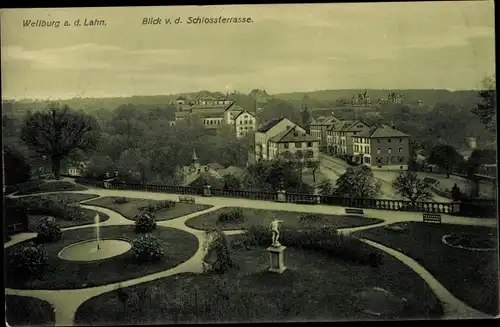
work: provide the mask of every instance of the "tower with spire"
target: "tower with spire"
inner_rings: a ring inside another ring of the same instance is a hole
[[[195,151],[193,148],[193,153],[191,163],[191,170],[194,172],[196,172],[200,169],[199,164],[197,156]]]

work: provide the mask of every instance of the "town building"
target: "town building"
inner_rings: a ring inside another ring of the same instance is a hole
[[[361,132],[369,130],[369,126],[363,122],[359,120],[344,120],[336,123],[331,126],[327,129],[327,146],[328,152],[334,155],[346,156],[350,159],[354,153],[354,138]]]
[[[317,137],[313,137],[307,134],[305,129],[299,126],[287,118],[277,118],[269,121],[259,127],[255,132],[254,139],[255,150],[253,155],[254,161],[265,160],[271,160],[285,152],[297,152],[297,150],[312,150],[314,153],[314,158],[318,156],[317,152],[319,151],[319,140]],[[308,142],[312,142],[310,147],[308,147]],[[284,144],[288,144],[286,149]],[[301,143],[300,148],[298,144]],[[292,145],[289,143],[295,143]],[[295,145],[297,142],[297,147]]]
[[[271,160],[281,158],[288,160],[292,160],[297,159],[309,161],[315,160],[319,160],[319,140],[317,137],[309,135],[301,128],[297,125],[292,127],[272,137],[268,141],[268,160]]]
[[[242,107],[236,104],[232,104],[229,108],[226,109],[224,116],[225,123],[234,127],[236,137],[239,138],[243,137],[249,133],[255,131],[256,127],[257,120],[255,114],[243,109]]]
[[[211,163],[204,165],[200,164],[195,151],[193,150],[192,158],[190,164],[182,167],[179,167],[176,172],[175,179],[178,184],[183,186],[196,185],[201,181],[205,181],[210,183],[212,187],[219,187],[223,182],[224,176],[231,175],[241,180],[243,178],[245,170],[242,168],[234,166],[230,166],[226,168],[222,165],[218,163]]]
[[[175,121],[183,120],[189,117],[197,117],[203,121],[204,128],[215,134],[219,128],[226,125],[230,125],[235,130],[235,137],[239,138],[243,137],[248,133],[255,130],[256,126],[256,115],[243,108],[230,99],[221,95],[215,96],[213,95],[201,94],[192,99],[185,96],[179,96],[175,101],[176,108],[175,117]]]
[[[353,161],[358,163],[367,165],[375,169],[396,170],[407,170],[410,158],[409,139],[409,135],[397,130],[396,128],[385,125],[375,126],[361,132],[353,137]]]
[[[342,120],[337,117],[332,113],[332,115],[328,117],[321,116],[313,120],[313,121],[310,125],[309,129],[310,131],[310,135],[316,137],[319,141],[319,146],[320,150],[326,150],[328,145],[328,135],[327,130],[333,126],[334,124],[338,123]]]

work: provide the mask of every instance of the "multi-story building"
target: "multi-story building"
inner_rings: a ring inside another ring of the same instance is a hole
[[[255,148],[254,155],[255,161],[264,160],[268,160],[269,156],[268,141],[273,137],[298,125],[286,118],[275,118],[261,125],[256,131],[254,137],[254,142]],[[303,132],[305,132],[304,128],[298,127]]]
[[[297,159],[301,159],[309,161],[314,160],[319,160],[319,140],[317,137],[309,135],[301,128],[296,125],[272,137],[268,141],[268,160],[272,160],[277,158],[281,158],[290,160]]]
[[[313,121],[310,125],[310,134],[315,137],[319,139],[319,145],[320,149],[326,149],[328,145],[328,135],[327,130],[337,123],[341,122],[341,119],[332,114],[330,117],[319,117]]]
[[[409,135],[397,130],[395,127],[390,127],[386,125],[375,126],[361,132],[353,137],[354,153],[353,160],[375,168],[390,170],[407,170],[410,157],[409,142]]]
[[[359,120],[344,120],[336,123],[332,126],[327,129],[327,144],[329,149],[332,154],[340,155],[344,155],[348,157],[352,157],[354,153],[353,144],[353,138],[357,136],[360,133],[369,129],[369,126],[363,122]]]
[[[190,117],[195,116],[201,119],[205,128],[210,131],[216,132],[221,126],[229,125],[234,129],[236,138],[242,137],[251,131],[255,130],[256,126],[256,119],[255,115],[246,110],[229,99],[221,95],[213,95],[201,94],[192,99],[180,95],[175,101],[177,109],[175,113],[175,120],[178,121]]]

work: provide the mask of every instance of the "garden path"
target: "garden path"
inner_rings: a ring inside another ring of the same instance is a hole
[[[207,236],[207,232],[190,228],[184,224],[189,219],[208,212],[217,210],[225,206],[275,210],[344,215],[344,207],[320,205],[306,205],[242,199],[233,199],[213,197],[195,197],[197,203],[211,205],[211,208],[166,221],[156,222],[161,226],[175,228],[188,232],[197,237],[200,246],[192,257],[178,266],[168,270],[117,283],[81,289],[61,290],[30,290],[6,289],[6,294],[10,295],[29,296],[38,298],[47,301],[54,307],[56,320],[55,326],[72,326],[76,310],[86,300],[121,287],[127,287],[186,272],[201,273],[203,268],[202,263],[205,254],[203,245]],[[443,305],[445,319],[462,318],[478,318],[489,316],[472,308],[455,297],[440,284],[427,270],[412,259],[395,250],[371,241],[362,239],[366,243],[382,250],[404,263],[416,272],[423,279],[427,282]],[[365,209],[365,217],[384,219],[381,223],[371,225],[339,229],[340,231],[349,233],[365,229],[374,228],[397,222],[416,221],[421,221],[422,213],[400,212]],[[93,188],[84,191],[69,191],[63,193],[77,193],[96,194],[101,197],[112,196],[158,200],[178,200],[178,195],[171,194],[124,190],[109,190]],[[101,224],[102,226],[135,224],[133,220],[128,219],[113,210],[84,204],[96,198],[79,202],[79,206],[109,215],[109,219]],[[478,219],[443,215],[443,223],[470,225],[496,226],[496,219]],[[4,244],[5,248],[15,244],[35,237],[37,233],[22,233],[11,237],[10,241]],[[93,227],[94,223],[86,225],[64,228],[64,230]],[[228,235],[242,234],[244,230],[225,231]],[[51,192],[38,194],[61,193],[63,192]],[[11,195],[8,197],[20,197]]]

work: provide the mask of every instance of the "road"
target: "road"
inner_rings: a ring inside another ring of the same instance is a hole
[[[343,160],[329,156],[324,154],[320,154],[321,160],[321,172],[329,179],[335,182],[340,175],[344,173],[348,164],[343,161]],[[394,193],[392,186],[392,182],[397,175],[397,172],[387,171],[382,171],[372,170],[375,178],[379,181],[381,185],[381,194],[380,198],[385,199],[401,200],[402,197]],[[432,200],[436,202],[449,202],[452,200],[434,194]]]

